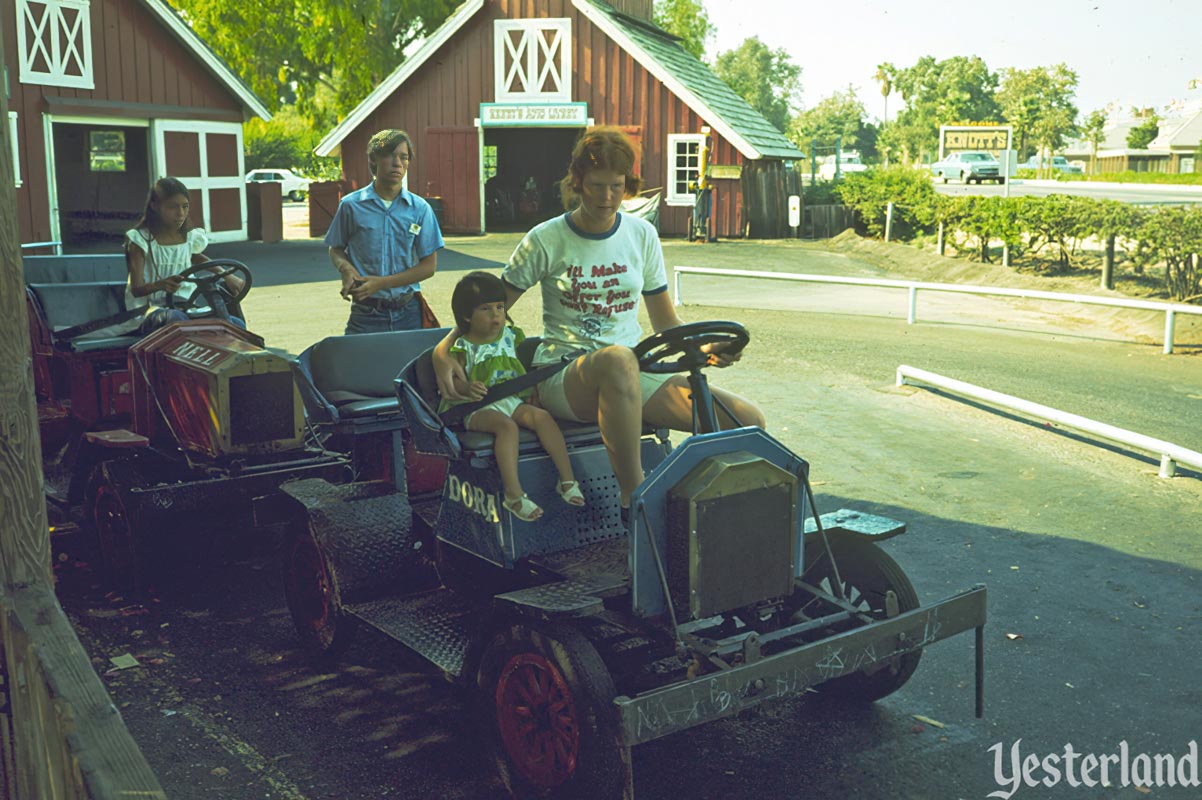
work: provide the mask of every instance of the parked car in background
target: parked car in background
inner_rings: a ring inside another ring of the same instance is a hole
[[[836,171],[841,174],[866,171],[869,167],[863,163],[858,153],[851,151],[846,151],[839,156],[831,155],[826,157],[818,169],[818,176],[825,180],[833,180],[836,176]]]
[[[1068,174],[1083,174],[1084,170],[1080,164],[1072,163],[1068,162],[1064,156],[1052,156],[1050,161],[1046,157],[1042,159],[1042,163],[1039,155],[1034,155],[1025,162],[1019,165],[1020,168],[1036,170],[1043,169],[1049,169]]]
[[[257,183],[277,182],[281,184],[281,192],[282,196],[298,201],[303,200],[308,192],[311,181],[294,173],[288,169],[256,169],[248,173],[246,177],[246,184]]]
[[[951,153],[939,161],[932,163],[930,167],[932,174],[946,183],[950,177],[968,184],[973,182],[980,183],[986,180],[1004,184],[1005,179],[1002,175],[1000,163],[991,153],[983,151],[965,151]]]

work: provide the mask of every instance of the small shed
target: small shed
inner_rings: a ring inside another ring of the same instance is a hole
[[[669,34],[651,23],[651,0],[547,0],[538,4],[516,0],[465,0],[427,41],[320,142],[318,155],[341,154],[345,188],[359,188],[371,181],[366,155],[367,140],[378,129],[403,128],[413,137],[416,155],[407,178],[410,190],[435,199],[446,232],[475,233],[508,228],[522,229],[562,211],[556,184],[566,171],[572,146],[584,128],[595,123],[620,126],[639,142],[642,153],[639,171],[649,192],[660,192],[659,228],[664,235],[684,235],[688,230],[703,145],[709,147],[714,183],[714,232],[721,237],[744,236],[761,218],[772,217],[771,235],[782,235],[786,203],[777,194],[788,163],[803,156],[799,150]]]
[[[214,241],[245,240],[247,215],[241,123],[252,117],[271,118],[263,103],[163,0],[3,0],[3,40],[20,237],[22,243],[58,241],[69,251],[111,247],[141,212],[149,185],[164,174],[178,177],[190,188],[192,218],[210,230]]]

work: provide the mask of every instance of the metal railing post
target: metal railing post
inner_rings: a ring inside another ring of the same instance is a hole
[[[908,324],[915,324],[916,320],[916,311],[918,287],[913,284],[909,286],[908,309],[908,315],[907,320]]]
[[[1175,311],[1172,309],[1166,309],[1164,341],[1163,350],[1163,354],[1172,354],[1174,350],[1175,316]]]
[[[674,270],[675,287],[674,296],[674,306],[682,306],[681,289],[681,277],[682,273],[678,270]]]
[[[887,205],[886,216],[886,225],[885,229],[884,242],[887,243],[890,241],[894,205],[893,201],[889,201]]]

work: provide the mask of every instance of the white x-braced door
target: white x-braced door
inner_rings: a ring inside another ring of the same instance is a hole
[[[151,120],[151,133],[155,179],[169,175],[180,180],[189,188],[192,221],[208,230],[211,241],[241,241],[247,238],[247,220],[242,137],[242,127],[239,123],[178,120]]]

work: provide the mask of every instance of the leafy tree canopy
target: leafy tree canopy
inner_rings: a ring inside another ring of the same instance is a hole
[[[783,132],[793,110],[799,105],[801,68],[793,63],[787,52],[782,49],[772,50],[757,37],[747,38],[737,49],[719,53],[714,68],[716,74],[775,126]]]
[[[1074,101],[1078,78],[1076,73],[1061,63],[1050,67],[1036,67],[1025,70],[1007,68],[1003,71],[997,99],[1006,120],[1014,126],[1020,158],[1027,155],[1028,145],[1033,144],[1040,151],[1049,153],[1063,146],[1065,137],[1074,132],[1077,110]]]
[[[715,31],[701,0],[655,0],[653,12],[653,20],[659,27],[681,39],[683,48],[700,60],[704,60],[707,42]]]
[[[402,62],[405,48],[440,25],[458,4],[457,0],[212,0],[168,0],[194,29],[274,111],[283,103],[295,102],[299,111],[315,125],[326,126],[347,113]]]
[[[1154,115],[1148,117],[1140,124],[1131,128],[1127,134],[1127,146],[1133,149],[1145,149],[1159,134],[1159,118]]]
[[[924,56],[912,67],[896,69],[892,87],[900,92],[906,105],[882,136],[889,148],[902,153],[906,161],[917,159],[922,160],[938,151],[938,126],[957,122],[999,120],[1000,114],[994,95],[999,80],[979,57],[957,56],[938,62],[931,56]]]
[[[801,112],[789,123],[789,136],[807,155],[816,141],[820,148],[834,147],[841,136],[843,150],[855,149],[863,152],[871,148],[875,140],[875,129],[865,125],[865,107],[857,97],[854,88],[850,86],[845,92],[836,92],[818,103],[812,108]]]

